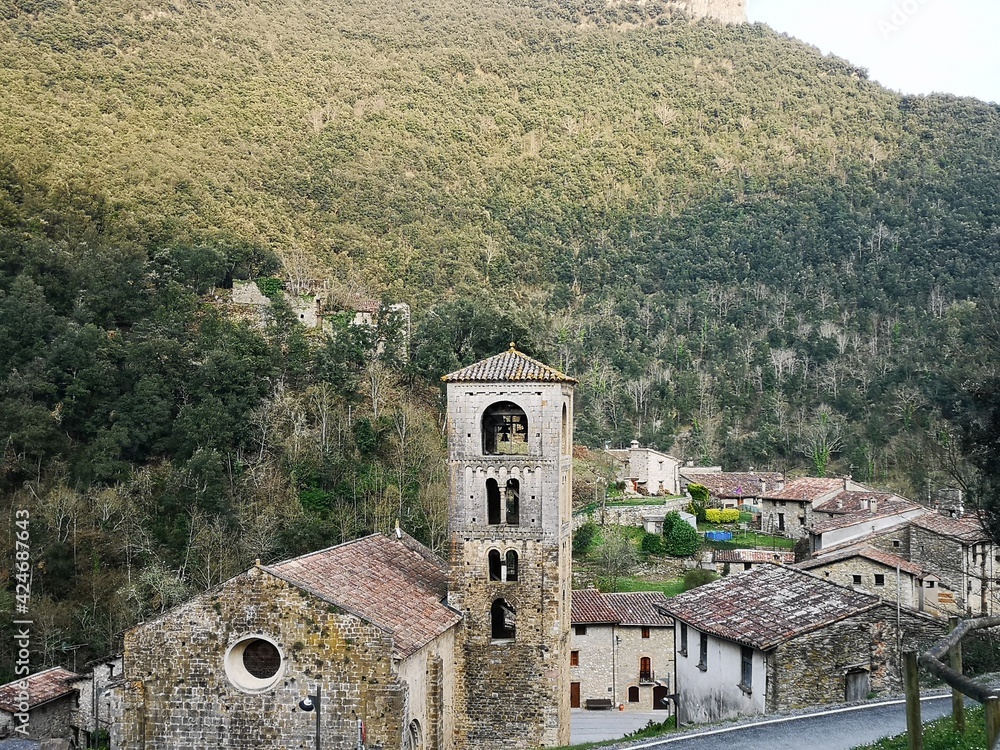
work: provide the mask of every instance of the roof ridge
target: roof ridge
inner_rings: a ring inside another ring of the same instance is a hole
[[[476,382],[503,381],[509,380],[527,382],[558,382],[577,383],[578,380],[567,375],[559,370],[517,350],[512,341],[508,350],[483,359],[442,376],[442,382]],[[516,367],[517,361],[530,365],[535,371],[523,372],[523,367]]]

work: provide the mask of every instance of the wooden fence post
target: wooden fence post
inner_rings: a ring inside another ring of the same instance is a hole
[[[997,740],[1000,735],[1000,698],[992,697],[985,702],[985,717],[987,741],[987,747],[993,750],[998,746]]]
[[[909,750],[923,750],[921,712],[917,660],[917,651],[907,651],[903,653],[904,687],[906,699],[906,713],[908,744]]]
[[[964,694],[956,688],[952,688],[952,702],[953,726],[956,733],[965,734],[965,727]],[[963,656],[961,639],[950,648],[950,666],[958,674],[963,674]],[[958,625],[959,617],[949,617],[949,632],[953,632]]]

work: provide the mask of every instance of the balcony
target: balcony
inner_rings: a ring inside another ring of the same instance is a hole
[[[655,672],[652,670],[639,670],[639,683],[648,685],[649,684],[656,684]]]

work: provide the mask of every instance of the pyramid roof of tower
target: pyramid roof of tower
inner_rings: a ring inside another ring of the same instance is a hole
[[[577,380],[524,354],[516,349],[512,343],[508,351],[493,356],[443,376],[441,381],[448,382],[554,382],[576,384]]]

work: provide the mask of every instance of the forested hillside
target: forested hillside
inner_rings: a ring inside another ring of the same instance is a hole
[[[92,656],[113,648],[122,628],[252,564],[340,541],[396,521],[432,545],[442,545],[445,474],[438,376],[517,340],[519,348],[579,377],[577,440],[595,447],[638,439],[695,461],[816,473],[843,473],[917,497],[952,481],[963,459],[949,418],[959,419],[965,386],[993,373],[983,345],[1000,264],[1000,111],[995,105],[947,97],[902,98],[867,80],[865,71],[759,26],[694,22],[658,3],[481,2],[228,1],[15,0],[0,4],[0,390],[5,507],[31,509],[40,661],[69,663],[71,645]],[[214,302],[226,273],[255,277],[329,280],[334,289],[412,305],[412,336],[406,351],[391,318],[370,332],[336,318],[329,336],[302,329],[280,297],[264,330],[231,318]],[[12,560],[13,536],[1,533],[0,560]]]

